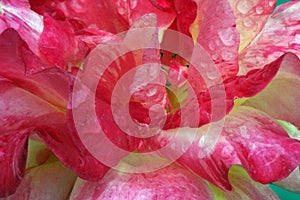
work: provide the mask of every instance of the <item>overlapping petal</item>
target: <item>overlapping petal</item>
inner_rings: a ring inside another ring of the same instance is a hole
[[[236,28],[236,24],[233,12],[228,1],[225,0],[219,1],[212,0],[214,1],[207,1],[204,13],[203,14],[198,37],[197,38],[197,42],[202,45],[209,54],[216,64],[220,73],[222,77],[227,78],[236,75],[238,68],[238,62],[237,64],[238,57],[239,39],[239,35]]]
[[[255,96],[245,101],[244,105],[252,106],[263,111],[267,113],[274,118],[287,121],[295,125],[299,128],[300,126],[299,101],[298,101],[300,93],[299,91],[300,83],[300,73],[298,72],[300,68],[300,63],[299,58],[293,54],[287,54],[284,58],[283,62],[280,66],[280,70],[276,76],[265,89]]]
[[[277,185],[288,190],[296,193],[300,193],[300,170],[298,166],[293,172],[292,171],[288,177],[280,181],[274,183]]]
[[[38,47],[38,42],[44,26],[42,17],[30,9],[30,5],[27,1],[5,0],[0,2],[0,35],[6,28],[11,28],[15,29],[19,33],[23,40],[25,40],[29,47],[37,56],[39,52]]]
[[[263,28],[269,16],[272,12],[276,4],[276,0],[259,0],[261,1],[253,0],[229,0],[230,5],[233,9],[237,26],[237,30],[239,31],[241,44],[240,45],[239,50],[243,50],[255,37]]]
[[[290,52],[294,53],[299,56],[300,49],[299,45],[300,41],[300,26],[299,21],[300,17],[299,10],[300,1],[293,1],[286,5],[283,5],[284,9],[279,6],[269,18],[261,33],[253,40],[249,46],[242,51],[239,60],[240,65],[240,69],[239,74],[244,74],[253,69],[261,68],[264,64],[269,63],[276,59],[286,52]]]
[[[215,195],[215,199],[237,200],[242,199],[262,199],[279,200],[279,197],[266,185],[261,184],[252,180],[244,169],[240,166],[234,166],[230,169],[229,174],[229,178],[230,182],[233,186],[233,191],[223,191],[211,185],[213,191]]]
[[[75,174],[67,168],[63,166],[60,162],[53,162],[38,166],[28,170],[25,176],[17,190],[14,194],[6,198],[7,200],[30,199],[45,199],[49,200],[54,199],[67,199],[68,195],[72,188],[76,178]]]
[[[71,194],[70,199],[107,199],[111,198],[122,199],[132,199],[136,200],[141,199],[174,199],[172,198],[181,199],[213,199],[213,196],[205,182],[203,182],[186,170],[175,165],[172,165],[168,167],[151,173],[135,174],[120,172],[112,170],[98,183],[89,182],[79,179],[77,179],[75,186]]]
[[[219,138],[212,138],[207,135],[207,131],[211,127],[207,126],[199,127],[199,132],[188,150],[176,161],[191,170],[195,173],[216,185],[224,189],[228,190],[232,188],[228,179],[228,173],[231,166],[235,164],[242,165],[248,172],[253,179],[262,183],[269,183],[283,178],[289,175],[290,171],[296,168],[299,164],[299,152],[300,142],[289,138],[286,132],[267,115],[257,110],[247,107],[238,107],[229,114],[226,118],[225,125]],[[174,158],[175,153],[182,151],[181,147],[188,145],[193,129],[182,129],[165,132],[153,138],[147,144],[154,149],[158,146],[161,148],[169,142],[175,139],[174,144],[179,147],[169,149],[169,152],[162,157]],[[206,149],[208,143],[214,144],[214,140],[216,143],[213,149]],[[176,132],[182,137],[173,137]],[[213,122],[210,126],[214,126]]]
[[[28,133],[32,130],[28,129],[19,131],[1,132],[0,135],[0,165],[1,169],[0,178],[1,185],[0,190],[0,198],[5,197],[15,192],[23,177],[25,173],[27,151]]]
[[[68,20],[73,26],[75,31],[80,34],[83,28],[92,28],[109,32],[116,34],[129,29],[130,26],[142,16],[149,13],[155,13],[158,17],[158,26],[163,27],[170,25],[175,17],[175,13],[172,8],[167,12],[154,5],[158,5],[151,1],[139,1],[131,0],[125,1],[119,0],[115,1],[107,0],[102,1],[102,0],[93,1],[89,0],[79,1],[74,2],[70,0],[60,1],[41,1],[31,0],[30,3],[33,10],[44,16],[48,15],[58,20]],[[112,19],[110,20],[102,20],[104,19]]]

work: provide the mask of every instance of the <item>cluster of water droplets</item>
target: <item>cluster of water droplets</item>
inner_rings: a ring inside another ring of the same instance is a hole
[[[138,3],[138,1],[136,0],[118,0],[117,3],[117,10],[120,15],[124,15],[126,14],[130,15],[132,9],[135,9]]]

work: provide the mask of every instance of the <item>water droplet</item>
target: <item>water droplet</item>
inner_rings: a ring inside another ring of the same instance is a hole
[[[217,39],[215,42],[217,46],[220,46],[221,45],[221,41]]]
[[[154,96],[156,94],[157,90],[154,86],[153,88],[149,89],[146,94],[148,97]]]
[[[80,0],[75,0],[71,1],[71,4],[70,4],[73,10],[78,13],[82,13],[87,11],[87,9],[84,1]]]
[[[213,53],[212,58],[214,61],[218,59],[219,57],[219,55],[218,54],[214,54]]]
[[[223,30],[222,30],[218,32],[218,35],[224,45],[229,46],[233,46],[235,44],[234,35],[234,30],[232,28],[228,28]]]
[[[247,14],[252,8],[253,6],[251,1],[245,0],[240,0],[237,5],[237,8],[239,12],[243,14]]]
[[[128,5],[127,0],[123,1],[125,0],[121,0],[117,1],[117,8],[118,12],[120,15],[124,15],[127,11],[128,9]]]
[[[252,20],[248,18],[244,19],[243,23],[245,27],[252,27],[254,24]]]
[[[234,152],[234,148],[230,145],[226,146],[225,146],[222,151],[221,154],[221,156],[225,159],[232,158],[232,156]]]
[[[262,14],[263,12],[263,7],[261,6],[257,6],[256,9],[256,13],[258,14]]]
[[[228,61],[233,59],[233,55],[230,51],[226,50],[223,50],[221,54],[223,60]]]
[[[173,142],[170,146],[172,150],[175,150],[176,148],[176,144],[174,143]]]
[[[248,133],[247,132],[248,130],[246,126],[240,126],[239,128],[241,136],[248,138]]]
[[[217,78],[218,77],[218,73],[216,69],[209,69],[210,70],[206,71],[206,74],[208,78],[212,80]]]
[[[272,7],[275,5],[276,1],[272,0],[269,1],[269,6]]]
[[[130,0],[130,8],[132,9],[136,8],[138,1],[136,0]]]
[[[121,16],[122,15],[126,13],[126,9],[125,9],[122,7],[118,7],[118,12]]]
[[[211,50],[215,50],[215,43],[212,41],[209,42],[209,47]]]

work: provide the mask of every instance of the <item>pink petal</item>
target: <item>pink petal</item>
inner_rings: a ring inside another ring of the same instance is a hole
[[[70,127],[68,127],[66,118],[64,114],[61,114],[60,119],[55,123],[47,124],[43,126],[38,126],[38,135],[44,142],[47,146],[59,159],[62,163],[71,169],[79,176],[85,179],[93,181],[101,179],[106,172],[110,169],[104,165],[99,161],[93,157],[82,143],[73,124],[72,119],[68,120]],[[57,120],[59,118],[56,116]]]
[[[154,172],[138,174],[120,172],[112,170],[99,182],[95,183],[77,179],[75,186],[71,194],[70,199],[122,199],[126,200],[149,199],[168,199],[172,198],[179,199],[214,199],[207,185],[199,179],[184,169],[172,164],[171,166],[165,168]]]
[[[0,181],[1,185],[0,190],[0,198],[5,197],[15,192],[23,177],[25,173],[26,162],[27,152],[27,143],[28,135],[31,130],[27,129],[22,131],[0,132],[0,166],[1,170],[0,177]]]
[[[28,44],[29,48],[37,55],[39,55],[38,44],[39,39],[41,34],[43,30],[43,21],[41,16],[31,10],[29,4],[27,0],[23,1],[7,0],[1,2],[0,25],[0,35],[6,28],[12,28],[16,30],[20,35],[24,41]]]
[[[271,188],[266,185],[261,184],[252,180],[244,169],[240,166],[234,166],[230,169],[229,174],[229,178],[230,182],[233,186],[234,190],[232,191],[223,191],[220,189],[211,185],[212,188],[214,192],[216,199],[241,200],[239,199],[254,199],[279,200],[279,198],[271,189]]]
[[[286,178],[280,181],[276,182],[274,183],[279,186],[295,193],[300,193],[300,170],[298,166],[287,178]]]
[[[87,52],[87,49],[81,48],[75,38],[75,34],[69,22],[65,21],[61,21],[55,20],[48,16],[44,16],[44,29],[39,41],[39,49],[41,54],[41,58],[49,65],[59,67],[66,69],[74,65],[78,65],[84,58]]]
[[[225,88],[229,99],[239,97],[237,98],[246,97],[250,97],[255,95],[262,91],[275,76],[279,69],[281,65],[281,64],[287,55],[284,55],[279,58],[271,63],[264,66],[263,68],[259,69],[255,69],[250,71],[245,75],[237,76],[234,78],[230,78],[224,81]]]
[[[300,94],[299,87],[300,89],[300,73],[298,72],[300,67],[300,62],[296,55],[291,54],[287,54],[284,58],[282,63],[280,66],[280,71],[276,76],[264,90],[257,95],[247,100],[244,104],[249,106],[254,107],[267,113],[274,118],[284,120],[296,125],[299,129],[300,125],[299,102]]]
[[[58,162],[54,162],[52,163],[44,164],[34,168],[27,170],[26,174],[20,185],[15,193],[7,198],[7,200],[30,199],[67,199],[75,181],[76,177],[71,171]]]
[[[182,132],[175,130],[169,132],[165,132],[151,140],[146,141],[146,145],[148,145],[153,149],[161,148],[173,140],[177,148],[169,148],[169,152],[161,156],[173,159],[175,155],[183,155],[176,161],[191,170],[195,173],[216,185],[224,189],[228,190],[232,188],[228,179],[228,172],[231,166],[235,164],[242,165],[249,173],[254,180],[266,184],[287,177],[292,170],[299,165],[300,161],[299,156],[300,142],[289,138],[285,131],[267,115],[257,110],[252,109],[248,107],[239,107],[233,110],[226,119],[225,125],[219,138],[215,138],[207,133],[209,126],[204,126],[200,128],[192,144],[185,153],[183,150],[189,142],[195,131],[194,129],[182,129]],[[174,133],[182,134],[182,137],[174,137]],[[214,148],[211,153],[207,145]],[[214,127],[214,123],[210,124]],[[222,128],[216,126],[214,128]]]
[[[209,53],[211,57],[216,64],[221,75],[225,78],[230,77],[237,74],[238,68],[238,62],[237,64],[238,57],[239,39],[239,35],[236,29],[235,18],[232,10],[228,2],[224,0],[220,1],[213,0],[207,2],[203,15],[203,18],[200,24],[200,31],[197,40],[197,42],[203,46],[205,50]]]
[[[184,0],[186,1],[180,0],[174,0],[175,8],[177,15],[177,19],[176,17],[177,23],[177,30],[181,32],[182,33],[189,35],[187,36],[192,36],[190,32],[190,28],[192,24],[195,20],[197,16],[197,8],[198,6],[196,2],[192,0]]]
[[[50,103],[59,107],[65,108],[67,103],[69,88],[69,84],[71,76],[64,71],[59,69],[53,68],[45,70],[42,72],[26,76],[25,75],[26,68],[22,59],[18,54],[18,47],[17,45],[20,39],[18,35],[15,31],[11,30],[6,30],[0,37],[0,56],[1,62],[0,71],[0,75],[12,81],[22,88],[44,99]]]
[[[158,26],[163,27],[168,26],[175,19],[175,13],[172,8],[169,12],[165,12],[157,7],[154,1],[122,1],[100,0],[94,1],[90,0],[86,0],[78,2],[68,1],[43,1],[43,2],[31,0],[30,2],[33,10],[44,16],[47,15],[59,20],[68,20],[73,26],[75,31],[79,31],[84,28],[94,28],[110,32],[115,34],[127,30],[136,21],[142,16],[149,13],[155,13],[158,17]],[[104,19],[112,19],[110,20],[102,20]]]
[[[0,131],[5,132],[15,130],[21,130],[30,127],[34,127],[52,122],[51,118],[47,119],[47,117],[54,115],[58,112],[57,108],[38,98],[32,94],[16,86],[10,82],[5,80],[0,80],[0,113]]]
[[[255,37],[262,29],[264,26],[269,16],[273,10],[276,4],[276,0],[259,0],[261,1],[253,0],[229,0],[229,2],[233,9],[236,20],[237,28],[240,34],[240,38],[241,43],[240,46],[240,50],[244,49]]]
[[[300,39],[299,35],[300,31],[299,24],[300,13],[299,11],[300,1],[293,1],[287,5],[283,5],[285,9],[278,7],[275,11],[269,18],[263,30],[253,42],[246,48],[241,52],[240,59],[240,69],[239,73],[244,74],[249,71],[253,69],[257,69],[262,67],[266,64],[271,62],[278,58],[286,52],[290,52],[295,53],[299,58],[300,46]]]

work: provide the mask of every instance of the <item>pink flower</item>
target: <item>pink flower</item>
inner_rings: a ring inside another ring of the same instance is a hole
[[[221,196],[227,199],[277,197],[265,184],[274,182],[289,188],[300,181],[293,177],[300,163],[299,120],[298,103],[300,42],[299,1],[293,1],[279,7],[272,13],[276,2],[268,0],[263,1],[213,0],[209,1],[187,0],[112,1],[108,0],[85,1],[28,1],[1,0],[0,5],[0,142],[0,197],[32,199],[42,195],[50,199],[65,199],[70,195],[70,199],[159,199],[169,198],[204,199],[216,199]],[[120,45],[127,41],[134,44],[135,40],[153,47],[128,52],[118,58],[105,69],[97,85],[92,82],[102,68],[93,59],[93,52],[101,52],[100,57],[110,58],[110,52],[104,52],[96,45]],[[163,159],[176,162],[171,165],[150,173],[132,174],[109,169],[115,167],[125,170],[151,167],[148,160],[132,160],[130,152],[146,153],[167,148],[158,155]],[[99,145],[94,123],[100,123],[105,136],[118,148],[125,150],[127,154],[117,155],[108,149],[104,152],[110,161],[110,166],[92,153],[89,148]],[[95,118],[91,117],[89,110],[78,113],[78,107],[89,107],[87,100],[91,89],[95,87]],[[140,127],[161,128],[152,132],[132,131],[128,126],[128,117]],[[168,40],[171,29],[185,35],[191,40]],[[128,100],[129,117],[124,114],[122,108],[125,96],[131,89],[135,90]],[[186,52],[185,56],[161,48],[170,43]],[[130,73],[130,87],[125,83],[118,87],[118,82]],[[80,75],[85,73],[89,65],[96,65],[87,79]],[[135,30],[145,30],[142,41],[135,37]],[[140,65],[150,66],[149,63],[157,63],[157,66],[134,68]],[[90,140],[87,147],[83,135]],[[196,65],[203,65],[201,73]],[[224,127],[217,124],[224,119]],[[117,34],[127,30],[125,35]],[[27,159],[28,140],[30,144]],[[203,52],[197,56],[193,52]],[[146,81],[143,87],[138,86]],[[210,127],[219,129],[214,131]]]

